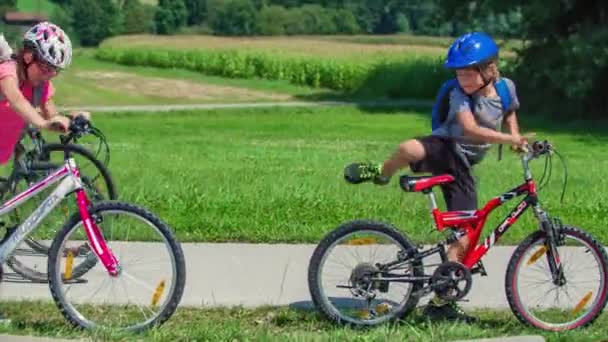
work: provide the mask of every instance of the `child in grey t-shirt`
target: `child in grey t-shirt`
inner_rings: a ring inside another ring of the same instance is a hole
[[[456,180],[441,186],[446,202],[448,211],[472,211],[477,209],[477,197],[474,180],[470,171],[471,166],[481,162],[491,144],[509,144],[520,148],[527,140],[520,135],[516,112],[519,107],[515,86],[511,80],[504,78],[511,99],[509,108],[504,108],[496,88],[497,82],[501,80],[497,66],[499,48],[491,37],[483,33],[472,32],[460,37],[450,46],[445,64],[447,68],[455,70],[457,85],[449,94],[449,112],[446,120],[428,136],[421,137],[402,142],[392,157],[381,164],[369,163],[354,163],[345,168],[345,179],[354,184],[369,181],[382,185],[388,183],[391,176],[401,168],[408,166],[415,172],[429,172],[434,175],[451,174]],[[467,315],[453,302],[443,302],[435,297],[424,311],[430,318],[461,320],[470,322],[476,319]],[[460,262],[470,245],[466,234],[448,247],[448,260]],[[503,122],[510,133],[501,133]]]

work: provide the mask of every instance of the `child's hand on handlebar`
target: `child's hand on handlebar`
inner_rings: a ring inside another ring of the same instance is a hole
[[[513,135],[513,143],[511,147],[512,151],[517,152],[527,152],[529,149],[529,140],[535,137],[536,133],[533,132],[522,135]]]
[[[60,116],[54,116],[46,121],[44,126],[43,127],[43,128],[54,132],[63,133],[67,132],[70,125],[70,119],[66,117]]]

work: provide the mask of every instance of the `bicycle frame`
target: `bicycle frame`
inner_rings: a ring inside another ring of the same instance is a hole
[[[508,230],[528,208],[533,207],[535,215],[541,224],[541,228],[546,229],[548,221],[547,215],[540,206],[537,195],[536,186],[529,169],[529,161],[535,158],[529,153],[521,158],[525,176],[525,183],[503,194],[488,201],[484,207],[479,210],[442,212],[438,209],[433,192],[427,193],[431,204],[431,212],[436,228],[441,231],[449,227],[453,228],[464,229],[469,240],[469,246],[465,253],[462,263],[470,270]],[[507,216],[484,241],[483,244],[479,244],[480,236],[488,217],[492,211],[512,199],[523,195],[527,195]],[[555,251],[551,251],[550,255],[554,256],[553,265],[557,271],[560,267],[559,255]]]
[[[111,276],[117,276],[120,272],[120,267],[114,255],[107,245],[99,228],[90,214],[88,208],[90,204],[83,187],[80,177],[80,173],[73,158],[68,158],[63,167],[55,171],[43,180],[38,182],[0,206],[0,216],[7,214],[25,202],[56,183],[60,182],[56,188],[25,221],[20,224],[0,246],[0,263],[4,262],[23,240],[36,229],[45,217],[68,195],[75,192],[79,211],[90,246]]]

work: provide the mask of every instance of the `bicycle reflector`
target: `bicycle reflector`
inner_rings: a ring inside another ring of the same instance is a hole
[[[575,307],[572,312],[573,317],[574,316],[578,314],[586,305],[590,300],[592,296],[593,292],[591,291],[589,291],[581,300]]]
[[[545,254],[547,250],[546,246],[543,246],[533,254],[530,258],[527,263],[527,266],[529,266],[536,262],[539,258]]]
[[[160,281],[156,288],[152,297],[152,306],[156,306],[158,303],[164,291],[165,285],[165,281],[163,280],[161,281]]]
[[[378,244],[378,240],[374,238],[369,237],[367,238],[356,238],[346,242],[346,245],[356,245],[354,246],[361,245],[365,245]]]
[[[64,276],[65,279],[68,280],[71,278],[72,274],[73,266],[73,262],[74,256],[72,251],[70,250],[68,250],[66,256],[66,262]]]

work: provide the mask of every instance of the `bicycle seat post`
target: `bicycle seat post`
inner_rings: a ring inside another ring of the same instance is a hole
[[[429,202],[429,206],[430,212],[432,218],[432,222],[433,228],[437,229],[438,228],[433,214],[434,210],[438,208],[438,207],[436,199],[434,192],[430,189],[426,190],[422,192],[427,196]]]
[[[427,197],[429,201],[429,207],[432,213],[433,210],[438,208],[435,195],[432,190],[428,189],[428,191],[424,191],[424,193]]]

